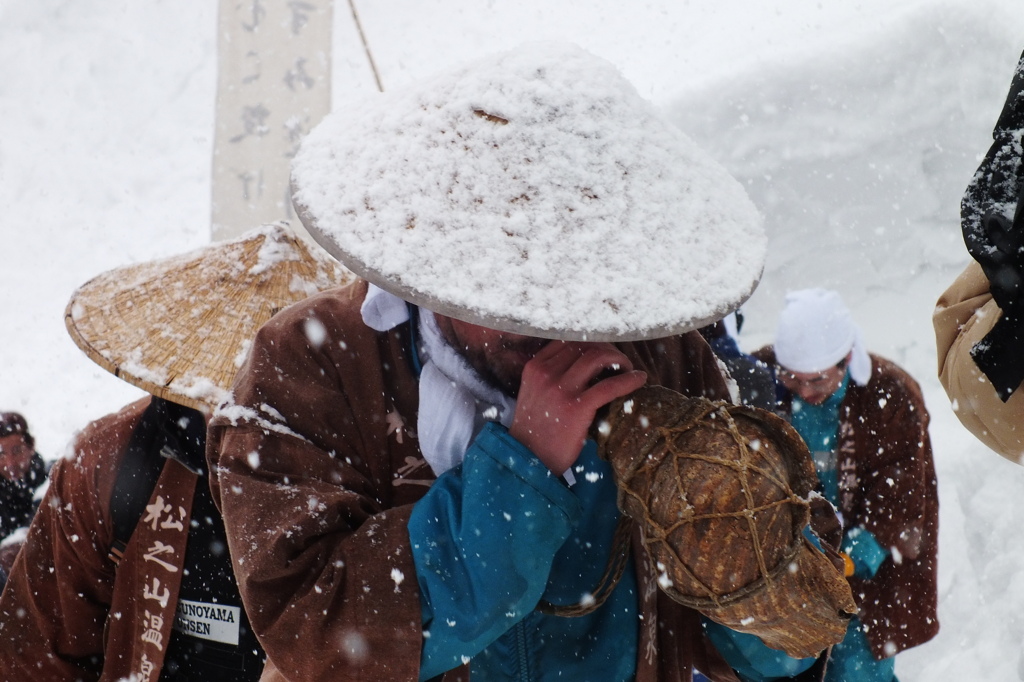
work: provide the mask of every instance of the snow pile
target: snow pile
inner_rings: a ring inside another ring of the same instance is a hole
[[[687,91],[670,106],[670,118],[725,166],[744,186],[764,217],[770,245],[762,284],[744,307],[748,345],[769,342],[787,290],[820,286],[837,289],[863,326],[868,347],[891,357],[920,379],[931,379],[936,370],[930,316],[937,297],[968,262],[959,227],[959,204],[965,188],[991,141],[991,133],[1024,43],[1024,14],[1007,12],[1000,3],[939,2],[928,3],[871,32],[837,36],[827,45],[804,46],[708,86]]]
[[[303,205],[311,233],[355,271],[408,300],[482,325],[555,338],[653,338],[697,327],[722,316],[750,295],[762,270],[765,242],[758,214],[737,181],[645,102],[611,64],[567,43],[535,43],[477,61],[464,68],[401,91],[360,101],[331,115],[305,139],[292,167],[297,201]]]
[[[1024,18],[1017,5],[934,2],[904,14],[878,31],[837,36],[830,45],[805,47],[686,93],[671,105],[672,119],[723,163],[744,186],[764,216],[770,251],[761,285],[742,309],[746,320],[739,341],[747,351],[772,341],[787,291],[820,285],[838,290],[864,332],[867,349],[897,361],[920,383],[929,409],[940,496],[939,605],[940,633],[933,641],[898,655],[896,672],[901,682],[956,679],[1017,680],[1024,639],[1024,551],[1014,539],[1024,520],[1024,508],[1015,502],[1024,486],[1024,468],[1005,461],[980,444],[958,422],[938,381],[931,315],[937,298],[968,263],[959,223],[960,198],[986,150],[1024,43]]]
[[[68,3],[58,0],[17,0],[0,3],[0,62],[6,66],[0,88],[0,116],[6,132],[0,139],[0,234],[4,256],[0,274],[0,330],[0,408],[25,414],[44,458],[57,457],[73,433],[88,423],[141,397],[143,392],[103,370],[77,347],[65,329],[64,310],[75,289],[100,273],[119,266],[181,253],[210,242],[210,180],[215,74],[216,4],[199,2],[184,13],[180,5],[150,1],[116,6],[91,1]]]

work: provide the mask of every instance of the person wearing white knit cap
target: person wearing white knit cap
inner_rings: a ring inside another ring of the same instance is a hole
[[[871,374],[871,362],[863,343],[862,335],[837,291],[816,288],[797,291],[787,295],[785,308],[781,313],[776,336],[775,351],[778,364],[786,370],[778,373],[778,379],[790,390],[804,401],[811,404],[820,404],[835,393],[849,368],[850,378],[859,386],[867,385]]]
[[[866,350],[860,330],[838,292],[820,287],[789,292],[779,318],[775,344],[753,354],[774,369],[777,381],[777,409],[803,437],[814,456],[821,492],[836,508],[843,523],[842,549],[847,565],[847,575],[860,610],[842,643],[834,646],[826,669],[826,682],[890,682],[896,680],[894,654],[930,640],[936,634],[938,505],[936,479],[928,430],[929,417],[918,385],[901,367]]]

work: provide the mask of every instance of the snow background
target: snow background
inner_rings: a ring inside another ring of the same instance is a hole
[[[959,233],[959,199],[989,140],[1024,41],[1024,15],[1017,0],[694,0],[636,3],[552,0],[363,0],[357,7],[386,89],[399,86],[479,55],[536,39],[569,39],[606,58],[743,183],[766,218],[770,253],[761,286],[746,305],[741,345],[749,351],[771,340],[784,291],[819,284],[839,289],[863,327],[869,348],[900,363],[921,382],[930,411],[940,490],[940,634],[935,640],[896,658],[901,682],[964,679],[1016,681],[1024,631],[1024,544],[1019,538],[1024,470],[981,447],[956,421],[938,381],[930,314],[940,293],[968,261]],[[63,326],[63,310],[73,290],[98,273],[120,265],[179,253],[208,243],[216,58],[216,3],[193,0],[0,0],[0,385],[0,408],[25,413],[44,458],[57,457],[76,429],[138,397],[141,392],[93,365],[74,345]],[[375,88],[346,3],[336,4],[332,78],[335,104]]]

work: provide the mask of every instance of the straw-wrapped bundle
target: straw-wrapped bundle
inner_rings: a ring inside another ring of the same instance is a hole
[[[601,456],[611,463],[619,487],[619,508],[641,526],[643,542],[660,573],[660,586],[671,598],[734,630],[757,635],[767,644],[795,657],[813,656],[844,637],[850,616],[857,611],[849,586],[838,568],[803,535],[811,517],[807,498],[817,480],[807,448],[792,427],[772,413],[758,409],[686,397],[662,387],[646,387],[611,404],[597,435]]]

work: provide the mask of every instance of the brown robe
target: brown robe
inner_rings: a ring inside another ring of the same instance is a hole
[[[178,600],[193,495],[198,477],[176,461],[168,459],[154,489],[148,515],[154,522],[138,524],[117,567],[107,554],[114,537],[109,505],[119,466],[133,432],[149,402],[148,397],[90,424],[73,442],[73,456],[55,462],[49,488],[30,527],[26,541],[17,558],[0,601],[0,680],[120,680],[134,673],[139,680],[158,680]]]
[[[908,374],[888,360],[871,355],[872,371],[868,384],[862,387],[850,382],[839,412],[838,453],[840,510],[846,528],[861,527],[873,533],[881,546],[892,552],[875,577],[867,580],[851,577],[849,581],[875,657],[881,659],[930,640],[938,632],[937,601],[938,499],[936,477],[928,429],[929,419],[920,388]],[[774,350],[770,346],[753,353],[771,366],[775,366]],[[788,416],[789,402],[783,403],[782,410]]]
[[[418,381],[410,362],[409,324],[381,334],[364,326],[359,309],[367,288],[364,281],[319,294],[280,312],[261,329],[235,384],[235,405],[223,408],[209,425],[208,444],[214,495],[223,513],[239,586],[251,622],[269,656],[263,679],[300,681],[417,680],[422,640],[420,600],[407,526],[413,503],[422,497],[435,478],[422,456],[414,433],[418,407]],[[717,680],[737,679],[702,635],[698,614],[674,603],[656,588],[652,566],[637,562],[642,615],[636,680],[643,682],[689,680],[695,664]],[[650,380],[690,395],[726,398],[726,386],[712,352],[697,332],[678,337],[619,345],[639,369],[647,370]],[[444,679],[465,679],[465,668],[448,673]]]

